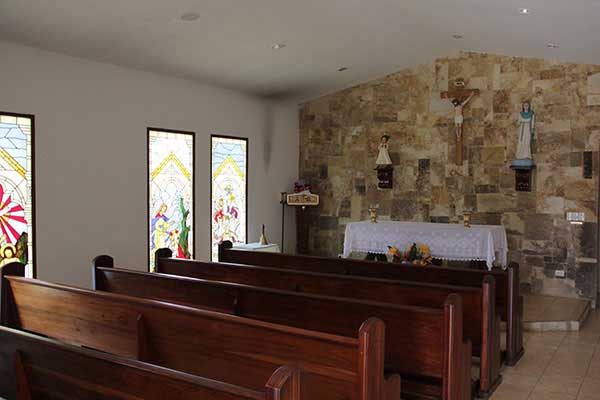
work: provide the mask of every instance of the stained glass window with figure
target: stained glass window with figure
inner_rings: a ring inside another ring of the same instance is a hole
[[[212,180],[211,191],[211,220],[212,260],[216,261],[218,257],[218,244],[225,240],[231,240],[234,244],[246,243],[247,229],[247,157],[248,143],[247,139],[214,135],[211,138],[211,176]]]
[[[188,259],[193,257],[194,247],[194,133],[171,131],[156,129],[148,129],[148,180],[149,188],[148,192],[149,262],[151,271],[155,270],[155,251],[161,248],[170,248],[174,257]]]
[[[34,227],[33,223],[34,211],[34,181],[33,152],[34,118],[30,115],[13,114],[0,112],[0,266],[17,260],[27,265],[26,274],[29,278],[35,275],[34,265]]]

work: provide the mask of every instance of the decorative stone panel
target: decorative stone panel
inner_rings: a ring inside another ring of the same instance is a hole
[[[428,65],[405,70],[303,104],[300,111],[300,175],[311,182],[314,192],[321,194],[321,205],[311,213],[309,249],[314,254],[336,256],[342,251],[345,223],[367,219],[369,206],[380,204],[380,219],[461,223],[463,211],[471,211],[473,223],[502,224],[506,227],[509,245],[509,259],[522,263],[522,278],[537,292],[571,296],[594,297],[597,290],[597,230],[598,155],[600,140],[600,66],[568,64],[544,60],[461,52],[457,57],[441,58]],[[516,151],[518,113],[524,100],[530,100],[537,116],[537,122],[533,149],[537,167],[534,173],[532,192],[515,192],[514,172],[508,169]],[[458,78],[464,79],[467,88],[478,89],[479,93],[465,109],[463,166],[454,164],[455,144],[452,108],[448,100],[441,100],[441,92],[451,89]],[[394,187],[390,190],[378,190],[375,169],[379,140],[384,133],[390,134],[389,151],[394,164]],[[586,224],[582,226],[571,225],[566,220],[567,211],[584,211]],[[592,151],[592,179],[584,179],[584,151]],[[567,271],[567,279],[554,279],[556,269]]]

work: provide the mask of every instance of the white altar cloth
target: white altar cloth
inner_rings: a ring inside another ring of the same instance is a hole
[[[386,254],[390,245],[404,251],[406,247],[415,242],[428,245],[434,258],[449,260],[472,261],[485,261],[490,270],[495,262],[504,268],[507,263],[507,243],[506,232],[503,226],[487,225],[472,225],[469,229],[459,224],[427,223],[414,222],[382,221],[375,223],[368,221],[350,223],[346,225],[343,256],[348,257],[353,251]]]

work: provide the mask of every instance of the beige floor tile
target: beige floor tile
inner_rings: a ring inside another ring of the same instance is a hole
[[[529,390],[522,390],[508,389],[501,386],[496,391],[489,400],[527,400],[531,391]]]
[[[600,399],[600,380],[590,379],[592,378],[586,378],[583,383],[581,387],[578,395],[577,400],[596,400]]]
[[[594,355],[594,348],[589,346],[583,345],[564,344],[556,351],[554,356],[550,362],[544,374],[553,375],[558,375],[570,377],[585,377],[588,371],[589,366]]]
[[[527,344],[537,346],[559,346],[562,342],[566,336],[566,332],[527,332]]]
[[[539,391],[534,390],[528,398],[528,400],[576,400],[576,395],[570,395],[562,393],[554,393]]]
[[[537,383],[534,389],[534,393],[560,394],[576,397],[584,380],[584,377],[573,377],[558,375],[544,374]]]
[[[502,383],[490,399],[491,400],[526,400],[533,389],[538,379],[537,377],[527,376],[515,374],[504,375]]]
[[[568,355],[555,356],[550,363],[544,372],[544,374],[555,375],[561,375],[567,377],[584,377],[586,376],[591,359],[591,353],[588,357],[572,354],[573,355],[566,354]]]
[[[597,330],[583,330],[578,332],[568,332],[565,337],[562,343],[565,344],[565,343],[584,344],[588,345],[595,346],[600,342],[600,330],[596,331]]]
[[[587,375],[590,379],[599,380],[600,382],[600,349],[597,347],[593,357],[590,363]]]
[[[553,347],[528,345],[525,350],[525,354],[515,367],[506,367],[503,371],[503,375],[517,374],[538,377],[540,377],[551,361],[557,349]]]
[[[592,358],[595,353],[595,346],[591,346],[585,343],[581,343],[563,342],[559,347],[555,353],[559,356],[568,355],[586,358]]]

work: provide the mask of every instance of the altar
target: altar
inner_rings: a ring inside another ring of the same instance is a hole
[[[387,254],[389,245],[402,249],[414,243],[426,244],[430,247],[431,255],[435,258],[445,260],[472,261],[485,261],[489,270],[495,265],[506,267],[508,250],[506,232],[503,226],[489,225],[473,225],[467,228],[459,224],[427,223],[416,222],[382,221],[375,223],[368,221],[350,223],[346,225],[343,256],[348,258],[352,252]]]

